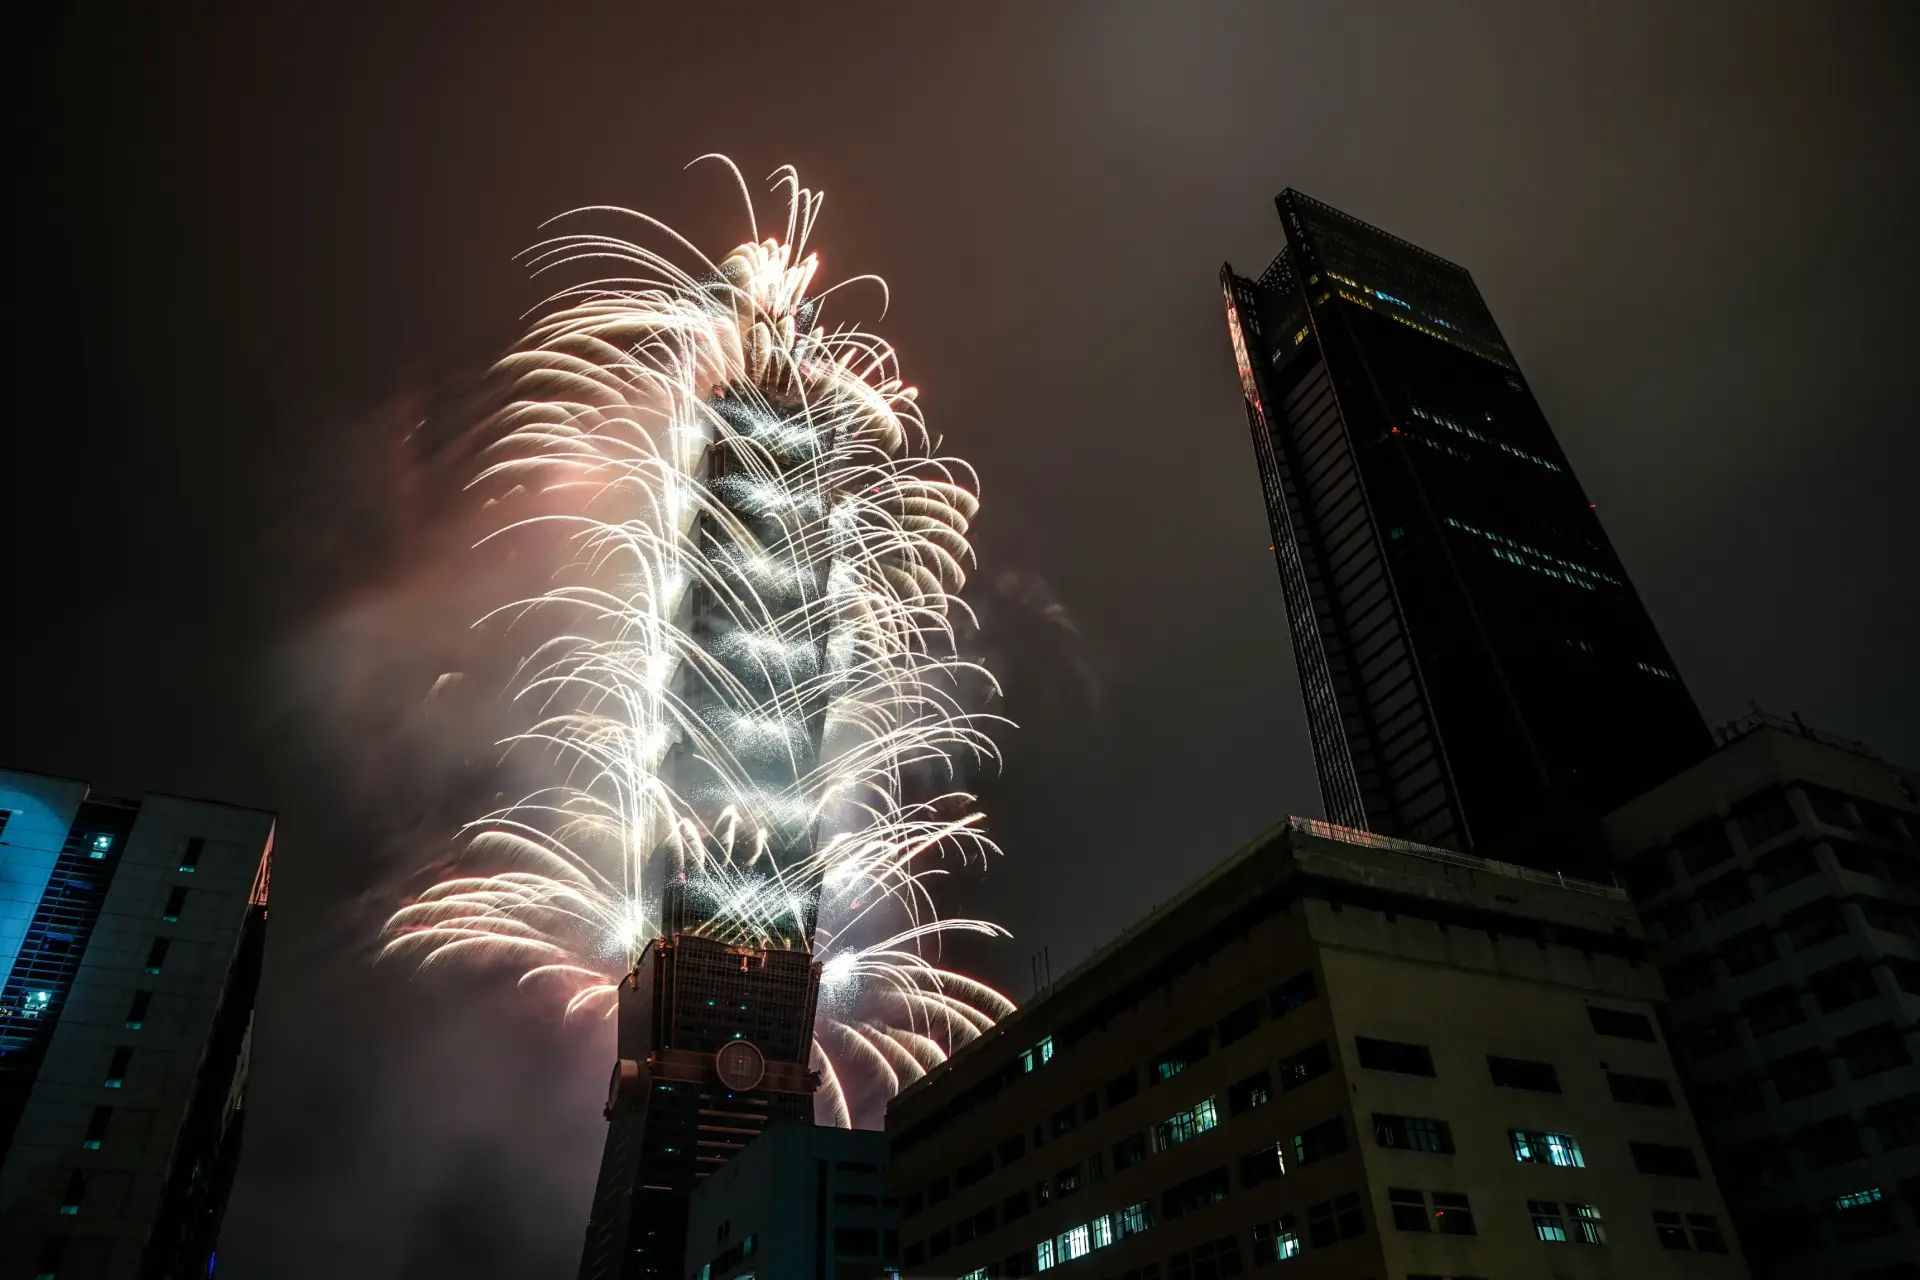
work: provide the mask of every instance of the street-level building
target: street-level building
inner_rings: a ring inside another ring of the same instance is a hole
[[[1647,926],[1650,949],[1665,974],[1676,1050],[1757,1274],[1813,1280],[1887,1280],[1920,1277],[1920,1065],[1915,1064],[1920,998],[1920,775],[1878,759],[1864,747],[1757,713],[1724,729],[1716,753],[1612,814],[1604,827]]]
[[[0,1280],[201,1280],[212,1268],[215,1242],[240,1151],[253,1010],[263,954],[274,815],[258,810],[152,793],[136,801],[95,796],[85,782],[0,770],[0,1211]]]
[[[903,1275],[986,1280],[1048,1272],[1130,1280],[1217,1280],[1282,1262],[1298,1280],[1619,1277],[1729,1279],[1747,1274],[1655,1016],[1662,989],[1626,894],[1616,888],[1296,818],[1241,851],[895,1099],[888,1112],[889,1184],[901,1201]]]
[[[691,1195],[687,1235],[688,1280],[880,1280],[898,1275],[898,1206],[885,1186],[886,1138],[880,1132],[788,1123],[769,1127],[698,1185]]]

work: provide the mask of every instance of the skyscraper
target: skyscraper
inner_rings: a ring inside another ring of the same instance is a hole
[[[1597,817],[1701,758],[1711,746],[1703,721],[1468,271],[1290,189],[1277,198],[1287,247],[1256,279],[1222,270],[1230,334],[1255,445],[1325,806],[1336,823],[1546,868],[1605,877]]]
[[[83,782],[0,770],[0,1041],[0,1277],[70,1280],[205,1277],[212,1269],[214,1244],[239,1154],[253,1010],[264,945],[273,814],[211,802],[151,794],[138,801],[94,797]]]
[[[698,643],[699,660],[679,667],[674,694],[694,729],[680,734],[666,754],[662,771],[672,790],[699,808],[697,833],[686,826],[670,834],[653,859],[663,878],[658,934],[620,988],[616,1062],[606,1112],[609,1128],[580,1270],[581,1280],[678,1280],[685,1274],[687,1216],[693,1188],[769,1123],[812,1121],[812,1032],[820,971],[811,954],[817,901],[782,884],[782,875],[811,856],[818,814],[810,804],[786,804],[759,847],[737,861],[716,841],[742,825],[734,800],[743,781],[768,796],[806,796],[820,749],[830,685],[821,679],[831,615],[822,545],[829,538],[821,482],[824,458],[815,435],[788,425],[805,407],[755,393],[715,397],[710,408],[737,433],[708,448],[698,467],[706,499],[690,534],[708,569],[684,594],[678,626]],[[801,498],[777,507],[762,496],[773,477]]]

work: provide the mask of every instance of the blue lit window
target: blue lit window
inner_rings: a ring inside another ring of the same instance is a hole
[[[124,1078],[134,1052],[132,1048],[127,1046],[121,1046],[116,1048],[112,1054],[104,1082],[105,1087],[117,1089],[123,1087]]]
[[[1875,1187],[1835,1197],[1834,1204],[1835,1210],[1845,1210],[1863,1207],[1881,1201],[1883,1197],[1881,1188]]]
[[[204,849],[205,843],[204,839],[196,837],[189,840],[182,854],[178,871],[190,873],[195,871]]]
[[[1584,1168],[1584,1160],[1577,1141],[1567,1134],[1512,1130],[1509,1134],[1516,1162],[1548,1164],[1563,1167]]]
[[[148,955],[144,972],[150,975],[157,975],[161,973],[170,945],[170,939],[162,937],[154,939]]]

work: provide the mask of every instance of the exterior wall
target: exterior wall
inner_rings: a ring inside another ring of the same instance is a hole
[[[1611,815],[1606,832],[1644,913],[1654,954],[1668,974],[1674,1036],[1724,1181],[1741,1212],[1740,1228],[1760,1274],[1796,1277],[1894,1276],[1920,1254],[1915,1186],[1920,1186],[1920,1082],[1915,1025],[1920,1016],[1920,779],[1862,752],[1756,720],[1712,757]]]
[[[1744,1274],[1735,1255],[1689,1257],[1683,1270],[1662,1247],[1651,1215],[1658,1211],[1709,1215],[1725,1228],[1729,1218],[1710,1178],[1651,1177],[1636,1170],[1627,1143],[1638,1140],[1701,1151],[1700,1138],[1687,1110],[1623,1105],[1610,1094],[1608,1071],[1674,1081],[1665,1045],[1596,1035],[1586,1011],[1589,1003],[1655,1020],[1659,983],[1650,967],[1520,939],[1490,941],[1485,933],[1440,932],[1434,922],[1403,918],[1383,926],[1380,913],[1309,902],[1308,918],[1314,935],[1326,943],[1320,957],[1350,1093],[1351,1117],[1373,1193],[1372,1217],[1383,1225],[1388,1275],[1416,1274],[1561,1277],[1687,1275],[1730,1278]],[[1478,1232],[1472,1238],[1395,1229],[1388,1187],[1465,1194]],[[1539,1239],[1529,1203],[1574,1204],[1598,1206],[1607,1246]],[[1374,1113],[1445,1120],[1457,1150],[1446,1155],[1380,1145]],[[1431,1046],[1434,1077],[1361,1068],[1355,1048],[1357,1035]],[[1513,1129],[1570,1135],[1579,1143],[1584,1168],[1516,1162],[1509,1133]],[[1562,1093],[1496,1087],[1485,1059],[1488,1054],[1554,1065]]]
[[[688,1280],[874,1280],[891,1273],[897,1261],[899,1216],[894,1200],[885,1192],[886,1142],[878,1132],[782,1124],[766,1131],[700,1185],[691,1198],[688,1225]]]
[[[1287,1274],[1306,1280],[1394,1276],[1743,1276],[1739,1253],[1680,1255],[1662,1248],[1654,1211],[1727,1219],[1710,1175],[1674,1179],[1639,1172],[1629,1142],[1699,1149],[1687,1110],[1616,1102],[1607,1072],[1674,1080],[1664,1044],[1596,1035],[1587,1004],[1650,1019],[1660,980],[1637,956],[1639,939],[1625,895],[1430,850],[1418,855],[1358,832],[1324,839],[1325,826],[1296,822],[1209,875],[899,1098],[889,1110],[890,1184],[901,1199],[904,1274],[929,1277],[1016,1277],[1064,1266],[1081,1275],[1170,1280],[1236,1276],[1265,1263],[1289,1240]],[[1478,1228],[1472,1236],[1396,1228],[1393,1188],[1464,1193]],[[1528,1201],[1599,1205],[1605,1245],[1542,1241]],[[1408,1151],[1375,1124],[1374,1113],[1446,1120],[1455,1149],[1447,1155]],[[1585,1168],[1516,1163],[1509,1129],[1576,1135]],[[1563,1092],[1545,1095],[1494,1086],[1487,1054],[1554,1063]],[[1357,1037],[1403,1041],[1431,1052],[1432,1078],[1364,1066]],[[1130,1164],[1120,1154],[1137,1137],[1145,1155]],[[1089,1227],[1086,1258],[1070,1233]],[[1208,1117],[1183,1134],[1182,1114]]]
[[[0,830],[0,987],[5,983],[78,808],[87,795],[86,783],[0,770],[0,812],[6,815]]]
[[[218,1084],[222,1100],[244,1084],[232,1079],[240,1057],[237,1044],[228,1061],[208,1063],[207,1054],[258,874],[271,842],[273,815],[206,802],[150,795],[142,803],[0,1175],[0,1276],[130,1277],[141,1273],[150,1237],[174,1180],[192,1180],[196,1170],[176,1167],[176,1154],[211,1160],[212,1152],[181,1153],[177,1145],[197,1089],[208,1070],[225,1073]],[[84,1146],[98,1107],[112,1109],[97,1149]],[[109,1067],[119,1049],[131,1050],[118,1086],[108,1085]],[[162,918],[175,887],[187,889],[177,923]],[[203,841],[193,871],[182,870],[183,854],[193,838]],[[139,991],[152,993],[137,1028],[131,1015]],[[169,940],[163,962],[152,966],[154,941]]]

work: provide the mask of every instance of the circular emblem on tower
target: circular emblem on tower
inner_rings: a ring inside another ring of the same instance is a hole
[[[724,1045],[715,1056],[715,1067],[720,1080],[731,1092],[747,1092],[759,1085],[765,1074],[765,1061],[763,1053],[751,1041],[737,1040]]]

